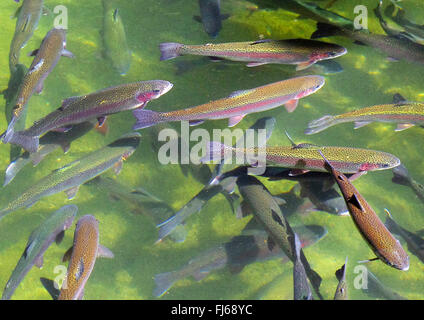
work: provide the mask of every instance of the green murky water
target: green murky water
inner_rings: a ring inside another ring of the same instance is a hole
[[[119,1],[120,12],[125,24],[129,46],[132,51],[131,69],[126,76],[119,75],[104,57],[101,33],[103,18],[101,1],[46,0],[45,5],[52,11],[57,4],[67,6],[69,17],[67,48],[75,54],[75,59],[62,58],[45,83],[44,93],[31,97],[27,124],[57,108],[64,98],[89,93],[109,86],[142,80],[163,79],[174,83],[174,88],[160,99],[150,102],[148,109],[165,111],[179,109],[223,97],[236,90],[251,88],[288,78],[295,75],[291,66],[269,65],[248,69],[242,64],[223,65],[212,63],[201,64],[180,75],[176,75],[176,60],[160,62],[158,44],[167,41],[198,44],[212,42],[200,25],[191,18],[198,13],[198,1],[176,0],[135,0]],[[29,234],[53,211],[70,202],[79,206],[78,217],[91,213],[100,221],[100,242],[115,252],[115,259],[99,259],[85,289],[85,299],[153,299],[154,274],[175,270],[206,249],[227,241],[239,233],[252,217],[236,219],[224,197],[219,195],[212,199],[200,213],[190,218],[187,223],[188,236],[183,244],[167,240],[155,245],[157,232],[149,217],[132,213],[129,205],[122,201],[114,201],[107,194],[89,186],[82,186],[76,198],[69,202],[63,193],[44,198],[28,209],[20,209],[6,217],[0,222],[0,288],[4,287],[24,248]],[[335,114],[361,107],[390,102],[393,94],[399,92],[410,101],[423,101],[422,82],[422,66],[401,61],[389,62],[384,55],[369,47],[354,45],[349,39],[337,37],[331,40],[348,48],[348,54],[336,60],[345,68],[342,73],[326,76],[326,84],[319,92],[301,100],[295,113],[289,114],[281,107],[265,113],[249,115],[237,127],[246,128],[265,115],[276,117],[277,124],[269,145],[288,145],[283,129],[288,131],[295,141],[318,144],[363,147],[389,152],[399,157],[416,180],[424,181],[422,154],[424,131],[419,126],[396,134],[392,124],[374,124],[354,131],[351,124],[338,125],[312,137],[302,134],[308,122],[325,114]],[[236,275],[225,269],[214,272],[200,282],[190,278],[179,281],[160,299],[292,299],[292,265],[278,259],[249,265]],[[320,211],[295,217],[292,223],[318,224],[328,228],[328,236],[304,252],[312,266],[323,278],[321,292],[326,299],[332,299],[337,283],[334,273],[349,256],[347,275],[351,298],[371,299],[353,287],[355,262],[372,258],[373,254],[361,237],[350,218],[333,216]],[[143,187],[178,210],[203,188],[192,176],[185,177],[177,165],[161,165],[151,147],[151,128],[142,130],[142,142],[132,157],[127,160],[121,173],[116,180],[131,187]],[[215,42],[246,41],[263,37],[277,39],[307,37],[314,31],[315,23],[307,19],[296,20],[297,15],[283,10],[250,10],[251,5],[243,1],[222,0],[222,12],[231,14]],[[36,167],[26,166],[10,185],[2,189],[0,202],[4,207],[10,198],[50,172],[112,141],[130,130],[135,120],[130,111],[108,117],[110,131],[105,137],[94,131],[75,141],[67,155],[58,149]],[[383,208],[388,208],[398,223],[412,231],[424,228],[423,205],[410,189],[391,183],[392,172],[388,170],[370,173],[356,181],[355,185],[384,220]],[[424,299],[424,265],[410,253],[410,270],[402,273],[378,261],[368,265],[381,281],[401,295],[410,299]],[[62,263],[61,258],[72,242],[74,226],[59,246],[53,244],[46,253],[42,270],[33,267],[15,292],[13,299],[51,299],[38,278],[55,278],[54,267]],[[5,89],[9,80],[8,61],[9,48],[16,22],[11,17],[18,6],[13,0],[0,2],[0,90]],[[52,13],[42,17],[38,28],[21,54],[21,63],[29,66],[32,60],[27,53],[37,48],[44,36],[52,27],[54,17]],[[411,19],[421,23],[424,9],[419,0],[403,4]],[[357,1],[341,1],[335,3],[331,10],[353,19],[353,8]],[[283,181],[265,184],[274,193],[288,191],[295,183]],[[6,168],[9,161],[9,145],[0,145],[0,168]],[[383,32],[370,9],[369,29],[378,33]],[[227,120],[205,122],[204,128],[226,128]],[[376,2],[362,0],[361,4],[374,8]],[[0,119],[2,129],[6,128],[6,121],[3,115]],[[184,61],[196,60],[196,57],[182,57]],[[113,171],[104,174],[113,177]]]

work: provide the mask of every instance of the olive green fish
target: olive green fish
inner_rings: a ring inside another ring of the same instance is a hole
[[[17,197],[10,201],[6,207],[0,211],[0,219],[4,217],[5,215],[22,207],[30,207],[40,199],[46,196],[52,195],[63,191],[67,194],[68,199],[72,199],[76,194],[80,185],[99,175],[110,168],[115,167],[115,173],[119,173],[122,167],[122,162],[130,156],[136,149],[140,141],[140,134],[135,132],[123,136],[110,144],[98,150],[92,152],[80,159],[74,161],[61,168],[55,170],[48,175],[36,182],[24,191]]]
[[[168,60],[183,55],[195,55],[206,56],[214,58],[236,61],[247,62],[247,66],[250,67],[267,64],[292,64],[297,65],[296,70],[302,70],[307,68],[319,61],[338,57],[342,55],[346,54],[347,50],[343,47],[334,44],[306,39],[271,40],[267,39],[247,42],[237,42],[216,44],[194,45],[185,45],[177,43],[160,43],[161,60]]]
[[[14,131],[14,127],[16,123],[25,111],[29,100],[35,92],[41,93],[46,78],[57,64],[61,56],[73,57],[72,53],[66,50],[66,31],[63,29],[58,29],[54,28],[48,32],[41,44],[40,48],[32,53],[35,57],[31,65],[23,79],[18,91],[16,102],[12,112],[12,118],[5,134],[4,141],[7,141]]]
[[[131,62],[131,52],[128,47],[124,25],[117,8],[114,7],[113,1],[109,0],[102,0],[104,10],[103,29],[103,38],[105,54],[110,60],[113,66],[121,75],[125,75],[129,70]]]
[[[294,264],[296,259],[295,248],[295,236],[293,231],[274,198],[260,181],[254,177],[249,175],[243,175],[237,178],[237,184],[240,192],[243,198],[252,209],[253,214],[260,225],[267,231],[270,238],[268,242],[271,249],[273,245],[278,245]],[[300,250],[299,256],[311,284],[318,296],[322,299],[319,289],[322,280],[318,273],[311,268],[302,250]]]
[[[294,234],[295,238],[295,257],[293,269],[294,294],[294,300],[313,300],[312,292],[310,287],[308,281],[306,273],[305,268],[300,258],[301,243],[297,234]]]
[[[9,59],[9,65],[11,73],[13,73],[17,64],[19,63],[20,51],[27,43],[32,36],[34,32],[38,25],[39,21],[41,17],[43,6],[43,0],[24,0],[22,5],[16,13],[17,21],[14,34],[10,48]]]
[[[25,276],[31,269],[34,264],[38,267],[41,268],[43,264],[43,254],[53,242],[60,243],[63,238],[65,230],[70,228],[78,210],[77,206],[73,205],[67,205],[56,211],[49,217],[36,229],[31,234],[25,248],[24,252],[13,271],[11,276],[7,283],[1,299],[6,300],[10,299],[19,284]]]
[[[409,40],[409,39],[370,33],[364,30],[353,31],[324,23],[317,22],[317,29],[311,36],[312,39],[331,36],[343,36],[348,37],[354,40],[358,43],[364,44],[376,49],[386,54],[390,59],[401,60],[422,64],[424,63],[424,46]]]
[[[75,231],[73,245],[65,255],[63,260],[66,261],[70,255],[70,258],[66,278],[63,284],[59,295],[58,300],[82,300],[84,293],[84,288],[93,270],[97,257],[113,258],[114,254],[107,248],[99,244],[99,232],[98,221],[93,215],[85,215],[78,220]]]
[[[389,122],[398,123],[396,131],[401,131],[409,128],[415,125],[424,125],[424,104],[417,102],[402,102],[398,103],[378,105],[359,109],[339,115],[326,115],[316,120],[311,121],[304,133],[309,135],[317,133],[335,125],[348,122],[354,122],[356,129],[374,122]]]
[[[344,198],[351,216],[358,230],[364,239],[379,259],[388,265],[397,269],[405,271],[409,269],[409,256],[404,250],[400,243],[390,232],[375,212],[344,174],[333,167],[320,151],[321,155],[325,161],[325,167],[333,176],[337,183]]]
[[[9,124],[12,119],[13,115],[13,108],[15,107],[20,87],[26,74],[28,70],[23,64],[17,64],[14,71],[11,72],[11,76],[8,83],[8,87],[3,93],[6,102],[5,111],[6,119]],[[20,117],[18,121],[16,121],[14,128],[19,131],[25,129],[25,125],[27,113],[27,108],[25,108]],[[10,160],[11,162],[17,159],[21,152],[21,147],[12,144],[10,152]]]

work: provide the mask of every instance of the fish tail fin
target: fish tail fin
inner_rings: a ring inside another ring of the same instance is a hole
[[[161,241],[172,232],[179,225],[180,221],[177,221],[177,215],[173,215],[173,216],[164,221],[156,226],[158,229],[158,240],[155,242],[157,243]]]
[[[12,161],[8,166],[5,172],[4,182],[3,187],[10,183],[15,177],[20,170],[21,168],[17,163],[16,161]]]
[[[322,117],[313,121],[309,122],[308,126],[304,133],[308,135],[314,134],[322,131],[336,124],[335,117],[331,115],[326,115]]]
[[[157,274],[155,275],[154,279],[156,286],[154,290],[153,289],[153,294],[154,296],[159,297],[166,293],[176,280],[175,277],[175,271],[170,271],[172,272],[168,272]]]
[[[10,210],[7,206],[7,208],[0,210],[0,220],[5,216],[13,210]]]
[[[228,154],[232,152],[232,147],[229,147],[224,144],[221,143],[216,141],[210,141],[210,143],[206,145],[206,155],[200,159],[201,164],[202,163],[206,163],[212,161],[219,161],[225,158]]]
[[[169,42],[165,42],[167,43],[160,43],[159,47],[161,54],[160,60],[162,61],[172,59],[177,57],[180,55],[179,50],[183,45],[179,43]]]
[[[340,34],[341,30],[339,27],[327,23],[319,22],[318,21],[316,31],[312,33],[311,38],[312,39],[322,38],[325,37],[334,36]]]
[[[161,122],[160,113],[149,110],[145,110],[140,108],[133,111],[133,114],[137,121],[136,122],[133,127],[133,130],[136,130],[153,126],[160,122]]]
[[[35,153],[38,149],[39,145],[39,138],[36,136],[32,136],[23,134],[19,131],[15,132],[12,128],[10,131],[6,131],[6,132],[3,137],[3,142],[5,143],[9,143],[18,145],[22,147],[26,150],[31,153]]]

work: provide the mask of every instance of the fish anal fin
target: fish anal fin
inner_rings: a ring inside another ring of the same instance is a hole
[[[65,253],[63,256],[62,261],[63,262],[69,261],[72,255],[73,247],[72,245]]]
[[[34,262],[34,263],[40,270],[43,266],[43,257],[41,254]]]
[[[65,230],[62,230],[62,231],[58,233],[55,239],[56,244],[60,244],[61,243],[63,239],[65,234]]]
[[[399,124],[398,124],[395,130],[397,132],[405,130],[410,128],[414,126],[414,124],[406,123],[401,123]]]
[[[367,125],[373,122],[371,121],[355,121],[354,124],[354,129],[357,129]]]
[[[79,186],[78,186],[71,188],[67,190],[65,190],[65,192],[67,196],[68,200],[69,200],[73,199],[76,195],[79,189]]]
[[[112,251],[108,248],[102,245],[98,245],[97,253],[97,257],[106,258],[114,258],[114,255]]]
[[[236,116],[229,118],[228,123],[228,127],[232,127],[236,125],[243,119],[245,115],[238,115],[240,116]]]
[[[286,109],[289,113],[293,112],[297,108],[299,99],[293,99],[291,100],[290,100],[284,104],[284,105]]]
[[[309,60],[311,61],[304,62],[297,64],[296,69],[296,71],[299,71],[304,70],[308,68],[314,64],[315,62],[315,60]]]
[[[254,67],[268,64],[268,62],[250,62],[245,66],[250,67]]]

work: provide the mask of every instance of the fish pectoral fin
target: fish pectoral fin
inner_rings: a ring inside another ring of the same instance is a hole
[[[69,200],[73,199],[76,195],[78,191],[79,187],[80,186],[76,186],[76,187],[71,188],[65,191],[65,193],[67,196],[68,200]]]
[[[378,260],[380,259],[378,257],[374,257],[376,258],[372,258],[367,260],[356,261],[359,263],[366,263]]]
[[[60,290],[58,289],[56,284],[53,280],[41,277],[40,280],[43,286],[48,292],[53,299],[54,300],[58,300],[60,294]]]
[[[38,83],[35,89],[35,91],[37,94],[41,94],[43,90],[44,86],[44,81],[40,81],[42,82]]]
[[[15,12],[11,17],[13,20],[13,18],[17,18],[18,17],[22,7],[22,6],[23,5],[19,6]]]
[[[123,161],[121,160],[117,162],[116,162],[113,167],[114,172],[117,176],[121,171],[123,166]]]
[[[48,8],[45,6],[43,6],[42,9],[42,15],[52,15],[52,11]]]
[[[230,265],[229,268],[230,273],[235,274],[236,274],[240,273],[243,269],[245,265],[238,264],[236,265]]]
[[[202,23],[202,19],[201,16],[197,15],[195,15],[193,16],[193,20],[195,20],[197,22]]]
[[[189,120],[189,126],[196,126],[201,124],[204,123],[205,120]]]
[[[238,116],[230,117],[228,121],[228,127],[232,127],[236,125],[243,119],[245,115],[240,115]]]
[[[43,257],[42,255],[38,257],[34,262],[34,263],[40,270],[43,266]]]
[[[280,196],[273,196],[273,198],[279,207],[280,206],[287,204],[287,201]]]
[[[82,300],[84,295],[84,288],[83,288],[80,293],[76,298],[76,300]]]
[[[401,123],[399,124],[398,124],[395,130],[397,132],[405,130],[410,128],[414,126],[414,124],[406,123]]]
[[[268,62],[251,62],[246,65],[248,67],[254,67],[268,64]]]
[[[28,55],[29,57],[34,56],[36,56],[39,50],[40,49],[36,49],[28,53]]]
[[[74,58],[75,56],[72,52],[66,49],[63,49],[61,53],[61,57],[62,56],[70,58]]]
[[[354,124],[354,129],[357,129],[367,125],[373,122],[371,121],[355,121]]]
[[[311,60],[297,64],[296,69],[296,71],[300,71],[306,69],[311,66],[317,61],[314,60]]]
[[[64,141],[60,143],[60,146],[65,154],[69,151],[71,145],[69,141]]]
[[[267,246],[269,251],[272,251],[275,246],[276,245],[274,240],[270,237],[268,237],[267,242]]]
[[[356,195],[357,194],[353,194],[350,198],[347,199],[347,202],[352,205],[353,205],[363,212],[364,212],[364,209]]]
[[[65,230],[62,230],[62,231],[58,233],[55,239],[56,244],[59,245],[62,241],[63,239],[65,234]]]
[[[193,273],[193,278],[197,281],[199,281],[206,277],[209,273],[209,271],[199,270],[198,270]]]
[[[286,109],[289,113],[293,112],[297,108],[299,99],[293,99],[288,101],[284,104],[284,105]]]
[[[73,250],[73,246],[71,246],[65,253],[63,256],[62,261],[63,262],[69,261],[72,255]]]
[[[98,246],[97,253],[97,257],[108,258],[114,258],[114,255],[112,251],[108,248],[104,246],[99,244]]]
[[[299,169],[294,169],[290,170],[290,171],[288,175],[293,177],[296,176],[304,174],[310,171],[311,170]]]
[[[101,127],[105,124],[106,118],[107,120],[106,116],[102,116],[98,118],[97,119],[98,123],[98,127]]]

